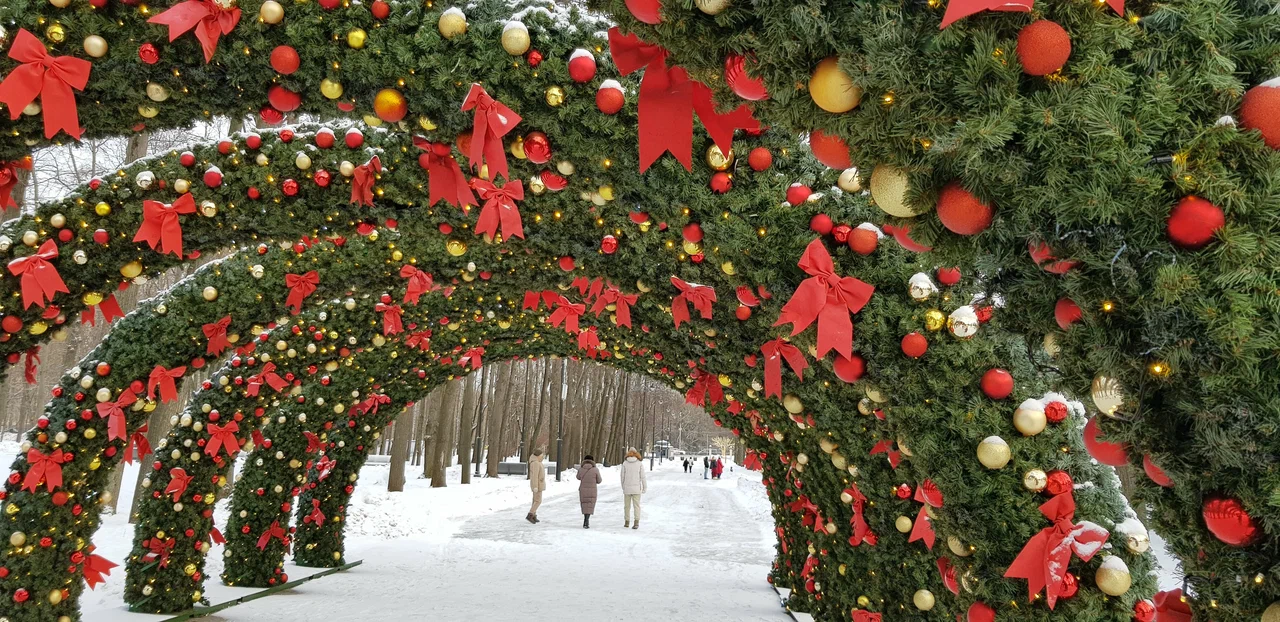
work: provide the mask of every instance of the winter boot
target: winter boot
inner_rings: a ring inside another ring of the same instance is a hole
[[[633,524],[631,528],[634,529],[638,529],[639,524],[639,520],[637,519]]]
[[[631,523],[629,522],[631,521],[625,521],[624,524],[624,528],[630,528]]]
[[[532,516],[532,522],[535,524],[541,523],[536,514],[534,514]]]
[[[589,523],[590,515],[584,515],[584,520],[583,527],[584,529],[588,529],[590,528]]]
[[[532,513],[530,513],[526,515],[526,520],[532,524],[536,524],[537,520],[536,519]]]

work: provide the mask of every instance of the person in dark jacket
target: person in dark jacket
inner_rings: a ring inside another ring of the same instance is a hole
[[[580,482],[579,493],[581,510],[584,515],[583,529],[590,529],[589,520],[594,511],[598,494],[597,487],[602,481],[602,476],[591,455],[586,455],[578,469],[577,478]]]
[[[711,464],[709,456],[703,458],[704,468],[704,479],[708,479],[710,471]]]

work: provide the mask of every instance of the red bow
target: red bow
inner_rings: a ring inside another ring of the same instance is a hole
[[[315,291],[319,283],[318,271],[313,270],[303,274],[285,274],[286,285],[290,290],[286,300],[286,306],[292,307],[291,314],[296,315],[300,313],[303,300]]]
[[[509,181],[500,188],[490,181],[474,178],[470,183],[485,202],[475,228],[477,235],[488,235],[496,239],[500,226],[503,240],[507,240],[513,237],[525,238],[520,214],[515,201],[524,199],[523,186],[521,180]]]
[[[319,459],[316,464],[317,470],[317,482],[322,481],[328,477],[336,466],[337,460],[324,456]]]
[[[0,162],[0,211],[10,208],[20,208],[12,196],[12,192],[18,182],[18,169],[31,170],[32,166],[31,158],[27,157],[16,161]]]
[[[1019,12],[1031,12],[1035,0],[950,0],[947,7],[940,25],[940,29],[944,29],[951,24],[961,19],[985,10]],[[1123,0],[1111,0],[1118,2],[1123,2]]]
[[[495,100],[478,84],[473,84],[461,108],[463,112],[474,108],[472,139],[468,156],[471,168],[478,171],[485,162],[490,166],[490,179],[496,179],[497,174],[509,178],[502,138],[523,119],[505,105]]]
[[[381,303],[375,304],[375,311],[383,314],[383,335],[388,336],[404,332],[401,318],[403,310],[400,306]]]
[[[231,346],[231,342],[227,339],[227,331],[232,320],[231,316],[229,315],[215,322],[204,324],[201,331],[208,340],[206,352],[210,355],[218,356],[227,348]]]
[[[525,293],[522,305],[522,310],[538,310],[540,304],[545,304],[549,310],[554,306],[556,302],[561,296],[554,291],[546,290],[539,292],[530,290]]]
[[[475,198],[457,161],[452,157],[450,145],[442,142],[432,143],[419,136],[414,136],[413,141],[414,145],[425,151],[425,167],[428,173],[429,201],[428,206],[432,206],[442,199],[455,206],[464,208],[476,204]],[[420,156],[419,163],[424,162]]]
[[[856,610],[852,612],[852,622],[882,622],[882,613],[874,613],[861,610]]]
[[[881,453],[886,453],[887,457],[892,468],[896,469],[900,462],[901,456],[900,451],[893,449],[895,441],[891,440],[881,440],[874,445],[869,454],[874,455]]]
[[[207,64],[212,61],[220,35],[230,34],[240,20],[241,12],[239,8],[226,9],[211,0],[187,0],[172,7],[166,11],[148,20],[148,23],[167,25],[169,29],[169,42],[173,41],[186,32],[193,30],[202,47]]]
[[[260,372],[249,377],[248,384],[246,392],[249,397],[258,397],[262,384],[267,384],[273,389],[278,392],[283,390],[288,386],[288,382],[275,373],[276,366],[274,362],[268,362],[263,365]]]
[[[187,474],[185,470],[179,467],[175,467],[170,470],[170,475],[171,479],[168,485],[164,491],[164,495],[172,494],[172,499],[176,504],[185,492],[189,484],[195,477]]]
[[[803,380],[803,371],[808,368],[808,363],[800,349],[781,338],[767,342],[760,348],[765,357],[764,363],[765,397],[782,396],[782,361],[785,360],[801,381]]]
[[[25,352],[24,375],[25,383],[32,384],[37,384],[37,375],[38,365],[41,361],[39,357],[40,346],[35,346]]]
[[[1157,614],[1156,618],[1157,622],[1193,622],[1193,612],[1183,593],[1181,587],[1173,590],[1157,592],[1153,599]]]
[[[1110,535],[1104,528],[1087,521],[1074,523],[1075,505],[1073,495],[1068,492],[1056,496],[1040,506],[1041,513],[1053,523],[1050,527],[1046,527],[1030,539],[1004,574],[1004,578],[1024,578],[1028,580],[1029,599],[1034,597],[1045,588],[1047,603],[1052,610],[1063,589],[1064,579],[1073,551],[1083,562],[1088,562],[1101,548]]]
[[[422,351],[428,351],[430,348],[430,339],[433,333],[429,330],[413,332],[406,338],[405,343],[408,348],[418,348]]]
[[[482,347],[473,347],[466,351],[463,356],[459,358],[459,365],[464,366],[470,364],[472,370],[479,369],[482,365],[482,356],[486,350]],[[388,403],[391,398],[387,398]]]
[[[315,434],[309,431],[303,431],[303,434],[307,441],[306,453],[314,453],[323,450],[325,447],[325,443]]]
[[[306,519],[317,527],[322,526],[326,516],[320,510],[320,499],[312,499],[313,510],[307,515]]]
[[[411,302],[416,305],[422,295],[439,288],[434,285],[432,275],[411,265],[405,264],[400,271],[400,277],[408,279],[407,289],[402,302],[406,303]]]
[[[176,367],[172,369],[167,369],[157,364],[150,374],[148,381],[148,399],[155,399],[157,385],[160,389],[159,393],[161,403],[178,399],[175,383],[175,378],[180,378],[185,374],[186,366]]]
[[[690,322],[689,305],[700,312],[702,319],[712,319],[712,305],[717,299],[713,287],[688,283],[676,277],[671,277],[670,281],[681,292],[672,301],[672,313],[677,329],[682,322]]]
[[[278,519],[271,524],[269,528],[262,533],[257,542],[257,548],[264,551],[270,540],[274,538],[279,539],[287,548],[288,544],[285,531],[280,525]]]
[[[590,279],[584,276],[578,276],[573,279],[571,286],[577,288],[582,296],[585,302],[589,302],[601,293],[605,282],[601,278]]]
[[[238,424],[234,421],[230,421],[224,426],[213,423],[207,424],[207,429],[210,435],[210,439],[206,444],[204,453],[217,459],[220,448],[229,457],[234,457],[240,448],[236,434],[239,430]]]
[[[811,526],[815,532],[820,532],[824,531],[825,522],[821,515],[820,509],[805,495],[801,495],[796,501],[791,504],[790,509],[793,512],[803,512],[802,525],[807,526]]]
[[[748,450],[744,460],[743,467],[752,471],[758,471],[762,470],[763,466],[760,456],[755,450]]]
[[[608,31],[610,51],[621,74],[626,75],[644,68],[645,74],[641,81],[638,104],[640,155],[640,172],[644,171],[664,153],[668,151],[690,171],[692,164],[693,117],[695,112],[717,146],[724,150],[731,147],[734,129],[759,129],[759,123],[752,116],[750,109],[743,105],[726,114],[717,113],[710,88],[700,82],[690,81],[686,71],[679,67],[666,67],[668,51],[657,45],[644,42],[634,35],[623,35],[616,26]]]
[[[87,323],[92,326],[96,326],[95,315],[94,310],[95,306],[101,310],[104,319],[108,324],[112,323],[114,319],[123,318],[125,315],[113,293],[102,300],[98,305],[92,305],[81,312],[81,323]]]
[[[600,347],[600,339],[594,326],[581,331],[578,335],[577,342],[578,348],[584,350],[589,358],[596,359],[600,354],[599,345]]]
[[[709,398],[712,405],[716,404],[724,400],[724,394],[717,375],[699,369],[695,369],[691,372],[695,382],[686,395],[686,402],[695,405],[704,406]]]
[[[84,129],[80,127],[73,88],[82,91],[88,83],[92,65],[89,61],[71,56],[51,56],[36,36],[25,29],[20,28],[9,51],[9,57],[20,63],[0,84],[0,102],[4,102],[9,108],[11,120],[18,119],[25,107],[39,97],[43,110],[45,136],[49,140],[61,130],[79,141]]]
[[[814,572],[820,564],[819,558],[811,554],[806,560],[802,568],[801,577],[807,579],[811,578]]]
[[[126,463],[132,463],[134,450],[136,447],[137,455],[139,460],[152,453],[152,451],[149,441],[146,436],[148,429],[148,425],[144,424],[134,432],[131,438],[131,442],[127,444],[124,449],[123,461]]]
[[[866,305],[874,291],[874,287],[853,277],[839,277],[834,274],[834,264],[827,249],[819,239],[815,239],[807,247],[798,264],[801,269],[811,276],[803,281],[783,308],[774,326],[793,323],[792,336],[800,333],[816,320],[818,325],[817,355],[820,359],[833,348],[847,359],[852,357],[853,326],[850,315],[858,312]]]
[[[108,419],[108,441],[128,438],[126,415],[124,409],[138,401],[136,396],[130,389],[125,389],[116,401],[99,402],[96,407],[99,417]]]
[[[104,583],[106,576],[110,574],[110,570],[118,565],[96,554],[90,554],[87,559],[84,566],[84,575],[85,581],[90,589],[95,589],[96,585]]]
[[[563,325],[565,332],[571,335],[577,334],[579,330],[579,320],[585,311],[585,305],[572,303],[568,299],[560,295],[556,301],[556,307],[549,319],[552,326],[559,326]]]
[[[150,562],[159,559],[159,568],[167,568],[169,562],[170,556],[176,545],[176,539],[172,537],[165,540],[154,538],[144,541],[143,546],[147,547],[148,551],[140,560],[144,562]]]
[[[183,255],[182,231],[178,216],[182,214],[191,214],[196,212],[196,206],[192,195],[188,192],[171,204],[148,200],[143,201],[143,220],[133,240],[135,242],[146,242],[155,251],[158,246],[161,254],[172,252],[181,259]],[[197,0],[188,0],[189,3]]]
[[[941,508],[943,504],[942,493],[932,481],[927,479],[916,488],[914,500],[923,504],[915,520],[909,536],[909,542],[921,540],[925,543],[927,548],[931,550],[936,540],[936,535],[927,512],[927,507]]]
[[[8,270],[15,276],[19,276],[24,308],[28,308],[33,304],[45,308],[47,302],[51,302],[56,293],[70,293],[54,266],[49,261],[59,256],[58,246],[50,239],[44,242],[34,254],[12,260],[8,265]]]
[[[48,454],[43,453],[33,448],[28,451],[27,458],[29,469],[23,482],[22,489],[35,493],[42,481],[45,484],[47,491],[51,492],[63,484],[62,470],[61,466],[67,457],[61,449],[55,449]]]
[[[874,546],[876,541],[875,536],[865,519],[864,512],[868,500],[855,483],[851,483],[845,491],[853,498],[852,506],[853,512],[850,522],[853,532],[849,542],[854,547],[864,543]]]
[[[638,294],[623,294],[617,287],[610,287],[597,298],[592,308],[592,312],[598,317],[609,305],[614,303],[618,326],[632,327],[631,316],[631,308],[638,300]]]
[[[1031,242],[1028,246],[1029,253],[1034,262],[1044,270],[1050,273],[1058,275],[1062,275],[1081,264],[1076,260],[1061,260],[1055,257],[1053,250],[1044,242]]]
[[[380,405],[388,404],[392,401],[389,396],[382,394],[376,394],[369,397],[365,400],[359,403],[355,409],[360,414],[367,414],[371,412],[375,414],[378,412]]]
[[[352,178],[352,188],[350,202],[362,205],[373,206],[374,192],[373,188],[377,173],[381,172],[382,167],[378,156],[373,156],[368,162],[355,168]]]
[[[214,544],[225,544],[226,542],[225,538],[218,528],[216,526],[212,526],[209,535],[210,541]]]

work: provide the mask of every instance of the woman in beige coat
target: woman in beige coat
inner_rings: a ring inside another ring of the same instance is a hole
[[[546,472],[543,462],[544,449],[539,448],[534,450],[533,455],[529,462],[528,476],[532,493],[532,502],[530,510],[525,519],[536,525],[539,521],[537,517],[537,511],[541,503],[543,492],[546,488]]]
[[[581,510],[584,515],[583,529],[590,529],[589,520],[594,511],[598,495],[597,487],[602,481],[602,476],[591,455],[586,455],[578,469],[577,478],[580,482],[579,494]]]

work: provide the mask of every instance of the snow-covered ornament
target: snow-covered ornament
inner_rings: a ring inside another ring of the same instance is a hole
[[[1248,90],[1243,97],[1238,115],[1241,127],[1248,130],[1259,130],[1265,144],[1273,149],[1280,149],[1280,76],[1260,84]]]
[[[927,300],[939,291],[929,276],[924,272],[914,274],[910,277],[908,285],[911,298],[919,303]]]
[[[212,166],[204,173],[202,181],[208,188],[217,188],[222,184],[223,178],[221,170],[217,166]]]
[[[152,171],[146,170],[137,174],[135,178],[135,183],[137,187],[143,190],[147,190],[151,188],[155,181],[155,176]]]
[[[593,79],[596,73],[597,67],[594,57],[590,51],[582,48],[577,48],[571,55],[568,65],[569,76],[575,83],[585,83]]]
[[[948,329],[956,338],[967,339],[975,335],[978,330],[980,323],[975,309],[970,305],[965,305],[954,310],[949,316],[947,322]]]
[[[501,36],[501,43],[504,50],[512,56],[522,56],[529,48],[531,43],[528,29],[522,22],[512,20],[506,23]]]
[[[625,94],[619,82],[615,80],[610,79],[602,82],[596,94],[596,104],[598,109],[603,113],[607,115],[612,115],[618,113],[625,104]]]

